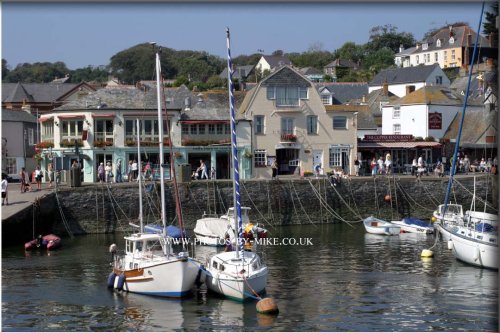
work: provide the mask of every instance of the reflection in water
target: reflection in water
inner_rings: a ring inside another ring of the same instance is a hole
[[[274,298],[281,310],[278,316],[257,315],[253,299],[243,303],[220,297],[207,292],[204,286],[194,292],[192,297],[184,300],[166,299],[111,291],[106,288],[106,280],[109,273],[109,244],[116,243],[123,248],[123,235],[82,236],[65,242],[65,247],[48,255],[42,251],[25,256],[22,246],[2,249],[2,331],[238,331],[242,330],[261,331],[431,331],[496,331],[498,327],[497,311],[498,303],[498,272],[468,266],[457,261],[443,243],[438,243],[433,249],[435,256],[431,258],[420,258],[421,251],[434,245],[435,237],[421,234],[401,234],[397,236],[383,236],[366,234],[362,225],[339,225],[298,226],[275,228],[272,238],[297,237],[311,238],[313,246],[266,246],[261,248],[263,258],[270,268],[266,295]],[[217,249],[210,247],[198,247],[196,257],[203,262]]]

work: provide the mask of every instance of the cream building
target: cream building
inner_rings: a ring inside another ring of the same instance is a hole
[[[288,66],[284,66],[263,80],[251,90],[247,94],[239,109],[239,118],[251,121],[252,127],[251,139],[253,168],[253,177],[260,178],[271,178],[271,165],[274,160],[278,161],[279,168],[278,175],[303,175],[308,172],[312,172],[314,165],[321,162],[323,174],[339,167],[351,175],[354,171],[353,164],[356,157],[357,146],[356,129],[356,108],[342,105],[325,106],[313,83],[297,71]]]

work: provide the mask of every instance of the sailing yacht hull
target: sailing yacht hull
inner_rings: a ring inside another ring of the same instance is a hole
[[[486,268],[497,269],[499,268],[498,261],[498,251],[497,236],[484,233],[480,233],[474,234],[474,232],[471,233],[470,229],[463,227],[457,227],[455,231],[449,233],[450,240],[452,241],[452,247],[453,253],[457,259],[466,263],[477,266]]]
[[[128,292],[165,297],[181,297],[189,295],[197,277],[199,268],[196,265],[184,258],[180,259],[173,259],[163,260],[159,262],[152,261],[148,263],[141,263],[141,268],[133,269],[122,271],[115,269],[114,272],[116,275],[114,283],[114,288],[121,289]],[[120,277],[123,273],[125,279],[122,286],[120,286]]]
[[[207,276],[206,280],[207,288],[212,291],[230,298],[238,300],[243,300],[252,296],[256,297],[260,296],[260,293],[265,289],[267,282],[267,268],[261,272],[246,278],[236,277],[231,275],[218,273],[212,276]]]

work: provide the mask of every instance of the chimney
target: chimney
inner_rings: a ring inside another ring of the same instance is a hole
[[[383,84],[383,94],[384,96],[388,96],[388,83],[386,79]]]
[[[362,103],[366,103],[366,97],[364,94],[362,97]]]
[[[419,50],[421,45],[421,43],[417,42],[416,45],[416,50]]]
[[[472,44],[472,35],[469,33],[467,36],[467,45],[469,48]]]
[[[399,53],[402,53],[404,49],[403,44],[400,44],[399,49]]]
[[[453,27],[451,24],[449,27],[449,37],[452,37],[454,35],[453,31]]]

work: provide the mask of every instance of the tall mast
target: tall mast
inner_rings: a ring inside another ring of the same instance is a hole
[[[160,169],[160,178],[161,200],[161,217],[163,228],[163,235],[166,236],[166,220],[165,209],[166,211],[165,202],[165,195],[164,172],[164,155],[163,130],[162,111],[161,94],[160,79],[161,73],[160,56],[158,50],[156,52],[156,74],[157,96],[158,117],[159,139],[159,147]]]
[[[142,193],[142,189],[141,168],[141,161],[140,140],[140,120],[136,118],[137,143],[138,156],[137,160],[138,166],[138,172],[139,194],[139,215],[140,227],[140,231],[141,235],[144,232],[143,227],[143,214]]]
[[[232,78],[232,66],[230,50],[230,34],[228,26],[226,29],[227,41],[227,55],[228,77],[228,89],[231,123],[230,121],[231,129],[231,142],[232,146],[231,153],[232,157],[233,181],[233,200],[235,208],[234,213],[235,227],[238,233],[237,241],[237,245],[240,251],[236,250],[236,257],[239,259],[241,251],[241,257],[244,258],[244,252],[242,237],[242,227],[241,208],[240,197],[239,174],[239,167],[237,151],[235,123],[234,100]]]

